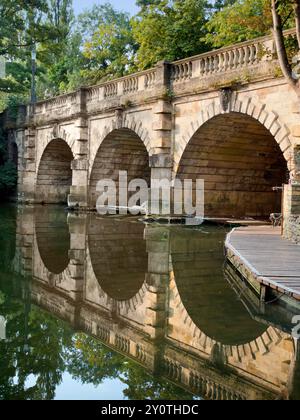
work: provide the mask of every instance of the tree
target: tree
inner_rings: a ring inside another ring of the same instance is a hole
[[[0,79],[0,92],[15,93],[23,93],[27,86],[21,79],[20,75],[24,74],[24,70],[26,66],[26,57],[28,48],[31,48],[33,38],[42,34],[44,28],[41,22],[41,17],[47,9],[44,0],[33,0],[29,1],[15,0],[3,0],[0,4],[0,56],[3,56],[8,63],[7,68],[7,77]]]
[[[88,82],[95,83],[102,80],[125,75],[132,71],[133,59],[137,49],[137,45],[133,37],[129,14],[117,11],[108,3],[101,5],[96,5],[90,10],[79,16],[78,23],[78,31],[81,35],[83,40],[83,54],[86,60],[84,69],[82,74]]]
[[[73,339],[73,345],[68,354],[68,371],[76,380],[80,380],[84,384],[91,383],[96,386],[101,385],[105,379],[113,379],[120,376],[123,370],[124,364],[124,357],[117,353],[107,348],[93,338],[83,334],[76,334]]]
[[[74,42],[74,38],[72,29],[75,21],[72,3],[72,0],[48,0],[48,4],[47,13],[45,19],[45,25],[47,29],[47,36],[42,42],[38,43],[38,57],[41,71],[38,80],[38,93],[42,96],[53,96],[67,90],[69,79],[69,74],[74,71],[78,63],[74,59],[80,55],[80,44]]]
[[[272,19],[269,0],[235,0],[237,1],[223,3],[223,6],[219,3],[215,13],[207,24],[208,33],[204,39],[214,47],[221,47],[256,38],[268,34],[272,25]]]
[[[140,0],[136,3],[141,7],[139,14],[132,20],[133,28],[133,34],[136,42],[139,46],[136,57],[136,67],[141,70],[154,66],[158,61],[163,60],[172,61],[207,51],[209,47],[203,40],[204,36],[206,32],[205,25],[207,21],[208,2],[205,0],[188,0],[184,1],[178,0]]]
[[[74,345],[70,350],[68,354],[68,371],[76,380],[80,380],[83,384],[91,383],[98,387],[105,379],[118,379],[128,387],[123,392],[125,397],[129,399],[136,400],[154,399],[157,400],[173,400],[192,399],[192,395],[176,386],[163,379],[155,378],[142,367],[132,361],[110,349],[99,342],[95,339],[84,334],[76,334],[73,341]]]
[[[296,26],[296,30],[298,57],[296,60],[299,64],[300,40],[300,0],[271,0],[271,6],[273,22],[273,31],[278,57],[283,74],[288,82],[295,90],[300,97],[300,86],[299,77],[294,74],[289,58],[288,52],[285,41],[284,30],[286,19],[287,21],[293,12]]]

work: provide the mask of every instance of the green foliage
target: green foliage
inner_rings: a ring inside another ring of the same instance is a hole
[[[15,165],[11,162],[7,160],[7,147],[5,137],[0,130],[0,201],[5,198],[9,195],[14,192],[17,182],[17,169]]]
[[[118,354],[105,347],[94,339],[84,334],[76,334],[73,339],[73,347],[69,350],[68,359],[69,360],[68,367],[68,371],[74,378],[78,379],[85,384],[92,383],[96,386],[100,385],[106,379],[111,379],[117,377],[122,370],[124,362],[124,358]]]
[[[221,47],[267,35],[272,27],[272,17],[270,5],[270,0],[236,0],[233,2],[224,3],[225,7],[220,7],[207,24],[208,33],[205,37],[206,42],[210,43],[214,47]],[[291,2],[282,1],[283,11],[283,20],[286,24],[286,28],[294,25],[294,21],[291,15]]]
[[[6,194],[9,192],[14,190],[16,186],[17,180],[17,173],[15,165],[11,162],[5,162],[4,165],[0,166],[0,194]]]
[[[125,75],[131,72],[155,66],[161,60],[172,61],[205,52],[213,48],[225,46],[260,36],[269,33],[272,23],[270,0],[136,0],[140,11],[132,18],[126,13],[118,11],[109,3],[94,6],[75,18],[73,9],[72,0],[15,0],[2,0],[0,6],[0,55],[6,59],[6,77],[0,80],[0,110],[6,106],[7,98],[13,94],[28,100],[31,86],[31,51],[35,43],[37,50],[37,88],[38,98],[42,99],[74,90],[84,85],[88,85]],[[280,12],[286,28],[294,24],[291,0],[278,0]]]
[[[139,45],[136,57],[136,65],[138,69],[145,69],[154,66],[158,61],[163,60],[171,61],[207,51],[211,47],[202,40],[206,33],[205,28],[207,17],[208,3],[204,0],[187,0],[183,2],[179,0],[174,0],[170,1],[164,0],[143,0],[136,3],[141,6],[141,11],[133,20],[133,34],[136,41]]]
[[[207,34],[205,39],[215,47],[227,46],[228,45],[265,35],[269,32],[272,24],[272,18],[269,4],[269,0],[236,0],[233,5],[227,6],[220,11],[214,14],[207,26],[209,33]]]
[[[83,77],[91,83],[95,83],[101,80],[122,76],[133,70],[133,60],[137,49],[137,45],[133,37],[129,14],[116,11],[108,2],[107,4],[94,6],[91,10],[86,12],[79,16],[78,25],[78,31],[81,35],[83,40],[83,54],[86,61],[86,67],[82,72]]]
[[[143,368],[132,361],[102,345],[93,338],[83,334],[76,334],[73,339],[73,347],[69,350],[68,359],[68,372],[72,375],[74,379],[79,380],[84,384],[89,383],[98,386],[106,379],[119,379],[128,387],[123,391],[126,398],[134,400],[184,400],[193,399],[192,395],[165,380],[157,379],[151,375]]]

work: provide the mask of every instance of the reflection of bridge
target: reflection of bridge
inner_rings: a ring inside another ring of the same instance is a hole
[[[16,143],[19,150],[19,197],[21,201],[53,203],[69,200],[70,205],[95,209],[97,180],[109,177],[117,180],[118,170],[128,170],[129,180],[142,177],[146,180],[168,178],[203,178],[206,185],[206,215],[230,217],[253,216],[261,217],[280,210],[280,195],[271,189],[287,183],[287,168],[293,181],[299,181],[300,116],[298,98],[293,90],[282,77],[278,77],[278,62],[275,58],[273,39],[266,37],[170,64],[161,62],[153,69],[38,103],[33,114],[20,115],[16,131],[11,132],[11,144]],[[300,184],[286,185],[286,216],[300,214],[297,192]],[[286,35],[293,38],[294,32],[290,31]],[[7,120],[7,128],[15,127]]]
[[[74,329],[92,335],[111,348],[133,359],[152,372],[160,374],[190,391],[210,399],[242,399],[285,398],[289,396],[296,359],[295,345],[290,335],[275,327],[258,324],[252,320],[231,291],[221,280],[222,272],[222,240],[226,232],[221,231],[207,235],[201,232],[142,225],[131,219],[120,220],[112,219],[97,220],[96,216],[61,215],[55,211],[39,209],[37,213],[27,208],[18,213],[17,248],[15,263],[23,275],[33,276],[31,295],[34,303],[71,324]],[[51,241],[53,230],[52,226],[58,225],[62,232],[69,230],[69,239],[64,232],[59,245]],[[211,299],[211,293],[216,297],[225,292],[229,305],[222,309],[222,300]]]

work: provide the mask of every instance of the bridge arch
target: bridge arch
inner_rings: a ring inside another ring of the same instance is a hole
[[[74,158],[71,148],[66,141],[61,138],[55,138],[50,141],[45,148],[41,157],[38,168],[36,179],[36,201],[49,204],[67,203],[68,196],[70,193],[70,189],[72,185],[72,173],[71,164]]]
[[[119,171],[126,171],[128,175],[128,182],[134,179],[139,178],[144,179],[150,186],[151,173],[149,159],[148,137],[147,133],[143,130],[141,125],[137,126],[135,122],[130,123],[128,122],[118,125],[112,122],[111,126],[105,128],[103,138],[98,149],[92,165],[89,180],[89,208],[95,208],[98,196],[96,189],[98,181],[105,179],[110,179],[116,182],[117,190],[119,190]]]
[[[289,174],[293,166],[292,146],[287,128],[280,122],[277,115],[266,110],[265,106],[255,106],[250,99],[242,102],[236,100],[232,101],[229,112],[225,112],[217,101],[213,101],[208,107],[206,112],[202,110],[199,121],[191,123],[191,130],[182,140],[174,161],[174,172],[179,179],[195,179],[199,178],[205,180],[205,215],[219,217],[267,217],[273,212],[281,212],[281,194],[273,191],[273,187],[277,187],[288,182]]]

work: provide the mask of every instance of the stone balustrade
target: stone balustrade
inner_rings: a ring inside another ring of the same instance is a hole
[[[218,84],[225,83],[226,76],[232,79],[234,74],[236,78],[243,72],[248,71],[266,78],[275,76],[270,74],[270,69],[274,71],[277,61],[273,37],[267,36],[213,51],[189,58],[171,63],[164,63],[163,67],[167,70],[167,76],[161,77],[162,62],[155,68],[126,76],[121,78],[105,82],[96,86],[87,87],[75,92],[59,96],[36,104],[34,113],[37,120],[44,119],[49,120],[63,118],[80,113],[83,109],[89,113],[104,108],[114,107],[123,103],[144,101],[149,97],[155,97],[163,94],[161,90],[163,84],[166,91],[171,90],[177,93],[177,89],[195,92],[195,82],[200,86],[207,88],[209,83]],[[295,29],[285,31],[285,37],[295,37]],[[270,64],[267,69],[265,63]]]

